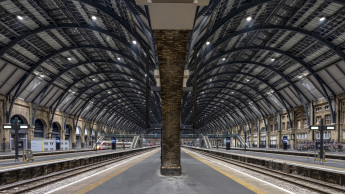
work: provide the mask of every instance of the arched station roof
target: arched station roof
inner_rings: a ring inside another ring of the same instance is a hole
[[[146,92],[150,93],[150,116],[152,124],[160,123],[160,97],[158,93],[152,93],[147,90],[146,77],[148,76],[149,85],[157,85],[153,76],[153,70],[157,68],[156,51],[154,43],[154,36],[151,29],[148,9],[144,6],[136,6],[135,1],[119,0],[62,0],[32,0],[26,1],[6,0],[0,2],[0,93],[5,94],[9,100],[20,99],[33,103],[35,107],[44,106],[93,121],[134,132],[146,129]],[[10,103],[9,111],[10,115],[14,103]]]
[[[194,125],[198,131],[205,132],[234,126],[270,116],[276,118],[279,112],[286,111],[289,119],[292,117],[290,109],[302,106],[306,117],[310,124],[310,114],[308,110],[311,102],[324,98],[329,103],[333,122],[337,108],[334,102],[336,95],[345,93],[345,4],[343,0],[305,0],[301,1],[289,0],[210,0],[209,6],[198,7],[187,53],[185,68],[191,70],[187,85],[195,90],[183,93],[182,116],[182,125]],[[149,124],[161,124],[161,102],[159,93],[150,91],[149,87],[157,84],[153,74],[158,65],[154,33],[151,28],[149,9],[145,6],[136,5],[135,0],[30,0],[26,1],[10,0],[0,0],[0,93],[6,95],[9,103],[7,121],[11,118],[14,99],[20,99],[33,103],[36,112],[39,105],[49,107],[53,112],[57,110],[106,125],[110,125],[131,132],[143,131]],[[149,95],[149,112],[146,108],[146,95]],[[148,117],[151,123],[145,123]]]
[[[290,119],[292,108],[303,106],[309,123],[308,105],[313,101],[325,98],[330,105],[332,118],[335,122],[335,113],[336,107],[333,102],[336,95],[345,92],[345,2],[340,0],[307,0],[303,1],[285,0],[236,0],[232,1],[222,0],[211,1],[208,6],[198,8],[190,41],[187,59],[185,67],[191,71],[187,84],[190,87],[194,87],[194,91],[183,95],[182,121],[184,125],[191,125],[196,124],[196,129],[201,132],[208,132],[218,129],[224,129],[249,122],[272,115],[276,118],[278,112],[287,111]]]

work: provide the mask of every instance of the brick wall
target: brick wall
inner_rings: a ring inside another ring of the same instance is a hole
[[[162,162],[161,173],[165,175],[178,175],[181,173],[180,158],[180,119],[183,80],[183,76],[186,53],[189,36],[189,31],[165,30],[157,30],[156,34],[160,74],[161,84],[162,112]]]

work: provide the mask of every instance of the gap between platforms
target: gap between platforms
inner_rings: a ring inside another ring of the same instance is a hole
[[[256,193],[267,193],[267,192],[260,189],[252,184],[251,184],[244,180],[234,176],[229,173],[224,171],[212,164],[210,163],[213,163],[229,169],[236,172],[255,180],[275,188],[286,193],[293,194],[295,193],[275,185],[266,181],[253,176],[235,169],[214,160],[212,160],[201,155],[187,150],[183,148],[182,147],[182,151],[186,153],[192,157],[202,162],[220,173],[233,180],[247,188]]]

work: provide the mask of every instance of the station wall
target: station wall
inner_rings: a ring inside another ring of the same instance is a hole
[[[116,129],[109,126],[105,126],[98,123],[94,123],[93,127],[91,122],[80,117],[77,123],[75,115],[68,115],[66,126],[70,126],[71,130],[69,135],[66,140],[66,131],[63,123],[64,123],[66,116],[64,112],[56,111],[54,118],[53,123],[55,122],[59,129],[58,128],[59,133],[57,134],[63,142],[67,141],[68,149],[77,148],[79,142],[79,148],[91,147],[95,141],[95,137],[91,137],[100,132],[113,131],[119,133],[124,133],[120,129]],[[56,136],[52,135],[53,129],[50,125],[50,117],[49,108],[40,106],[36,114],[35,121],[40,120],[43,125],[39,128],[43,128],[43,132],[41,137],[35,137],[35,122],[32,122],[32,118],[30,113],[34,112],[30,103],[16,98],[14,105],[11,117],[16,116],[20,117],[26,125],[28,123],[31,127],[27,130],[27,134],[20,135],[19,137],[21,142],[20,147],[23,146],[23,148],[31,148],[31,142],[35,141],[35,144],[42,141],[47,142],[54,140]],[[9,151],[14,149],[13,140],[13,135],[11,136],[10,130],[2,128],[6,121],[6,99],[4,95],[0,95],[0,151]],[[76,133],[76,129],[78,126],[80,129],[80,133],[78,136]],[[65,145],[64,143],[64,149],[67,149]],[[36,133],[38,130],[36,127]]]
[[[306,115],[302,106],[289,109],[292,123],[291,129],[287,113],[287,111],[282,111],[277,114],[275,122],[273,115],[268,116],[260,119],[256,122],[249,122],[241,126],[237,126],[227,129],[223,129],[217,130],[217,133],[222,134],[226,133],[238,134],[244,138],[246,130],[247,141],[251,147],[274,148],[281,148],[283,136],[288,136],[288,143],[291,149],[296,149],[299,145],[310,144],[320,139],[320,135],[318,131],[309,130]],[[345,144],[345,94],[337,95],[336,99],[332,98],[332,108],[336,107],[335,116],[337,122],[332,123],[329,105],[325,99],[320,99],[307,105],[308,113],[310,116],[310,121],[311,125],[317,125],[319,120],[322,118],[325,125],[335,125],[335,130],[325,131],[324,136],[325,141],[337,144]],[[267,122],[267,128],[265,127],[264,120]]]

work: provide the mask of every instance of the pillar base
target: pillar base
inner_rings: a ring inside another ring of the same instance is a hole
[[[182,172],[181,171],[181,167],[161,167],[161,175],[166,176],[181,176]]]
[[[85,148],[85,143],[81,143],[81,148]]]
[[[76,143],[72,143],[72,149],[76,149]]]

